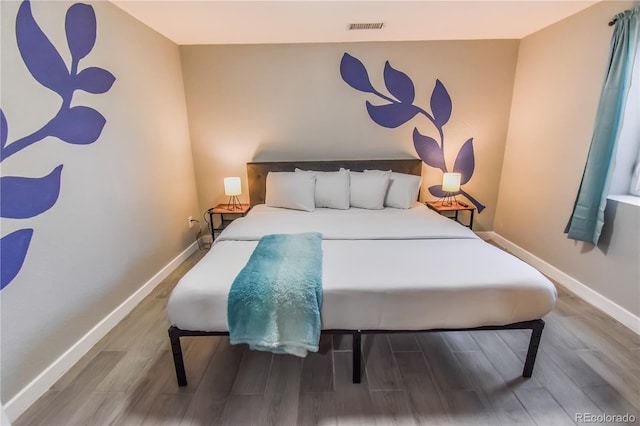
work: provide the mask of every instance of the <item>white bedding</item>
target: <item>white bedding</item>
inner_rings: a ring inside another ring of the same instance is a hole
[[[276,233],[321,232],[323,236],[323,300],[321,315],[323,329],[388,330],[412,330],[442,328],[468,328],[489,325],[502,325],[541,318],[553,308],[558,294],[553,284],[535,269],[511,255],[482,241],[469,229],[430,210],[420,203],[405,210],[390,208],[373,211],[352,208],[348,210],[318,209],[313,213],[260,206],[254,207],[246,217],[234,221],[219,237],[209,253],[182,278],[169,298],[168,311],[170,323],[184,330],[213,331],[227,331],[227,295],[234,278],[246,263],[261,236]]]

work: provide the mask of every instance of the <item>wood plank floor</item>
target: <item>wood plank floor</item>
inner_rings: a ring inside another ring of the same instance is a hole
[[[351,384],[351,336],[322,336],[320,352],[304,358],[251,351],[244,346],[230,346],[227,337],[195,337],[182,339],[189,386],[177,387],[167,333],[166,299],[176,282],[205,252],[198,252],[182,264],[13,424],[18,425],[235,425],[412,425],[416,424],[475,425],[555,425],[576,424],[579,413],[619,415],[630,414],[640,423],[640,337],[601,312],[561,288],[557,306],[547,317],[533,378],[523,379],[521,374],[529,337],[529,331],[492,331],[378,335],[363,336],[363,345],[366,370],[361,384]]]

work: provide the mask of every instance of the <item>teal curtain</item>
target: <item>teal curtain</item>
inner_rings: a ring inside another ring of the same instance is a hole
[[[620,133],[626,100],[630,85],[635,55],[639,44],[639,23],[640,5],[614,16],[615,25],[610,48],[608,67],[600,96],[595,125],[587,160],[571,217],[564,231],[572,239],[591,242],[597,244],[604,221],[604,213],[612,171],[614,166],[617,140]]]

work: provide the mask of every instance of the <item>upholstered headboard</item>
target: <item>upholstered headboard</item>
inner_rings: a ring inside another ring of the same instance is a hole
[[[250,201],[251,206],[265,203],[266,181],[267,174],[271,171],[294,171],[296,167],[305,170],[328,171],[337,171],[341,168],[349,169],[353,171],[376,170],[391,170],[396,172],[416,175],[420,176],[422,171],[422,161],[418,159],[410,159],[388,160],[343,160],[321,161],[298,161],[276,162],[253,162],[247,163],[247,171]]]

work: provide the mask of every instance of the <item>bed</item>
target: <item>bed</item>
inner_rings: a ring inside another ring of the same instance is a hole
[[[318,208],[311,212],[265,206],[266,178],[271,171],[292,171],[296,168],[307,170],[336,171],[342,168],[354,171],[371,170],[391,170],[403,174],[420,175],[422,167],[420,159],[395,160],[251,163],[247,163],[251,210],[245,217],[235,221],[222,232],[211,249],[179,282],[170,295],[167,310],[170,323],[169,333],[178,384],[184,386],[187,382],[180,340],[182,336],[228,335],[227,312],[228,293],[232,283],[251,255],[262,235],[320,231],[322,235],[322,284],[321,329],[324,334],[349,334],[353,336],[353,383],[360,383],[362,366],[361,339],[362,334],[382,333],[471,330],[531,329],[531,336],[523,372],[524,377],[531,377],[544,322],[541,318],[553,309],[557,296],[555,286],[535,269],[511,255],[483,241],[469,229],[427,208],[424,204],[416,202],[406,209],[386,207],[378,210],[351,208],[345,210]]]

